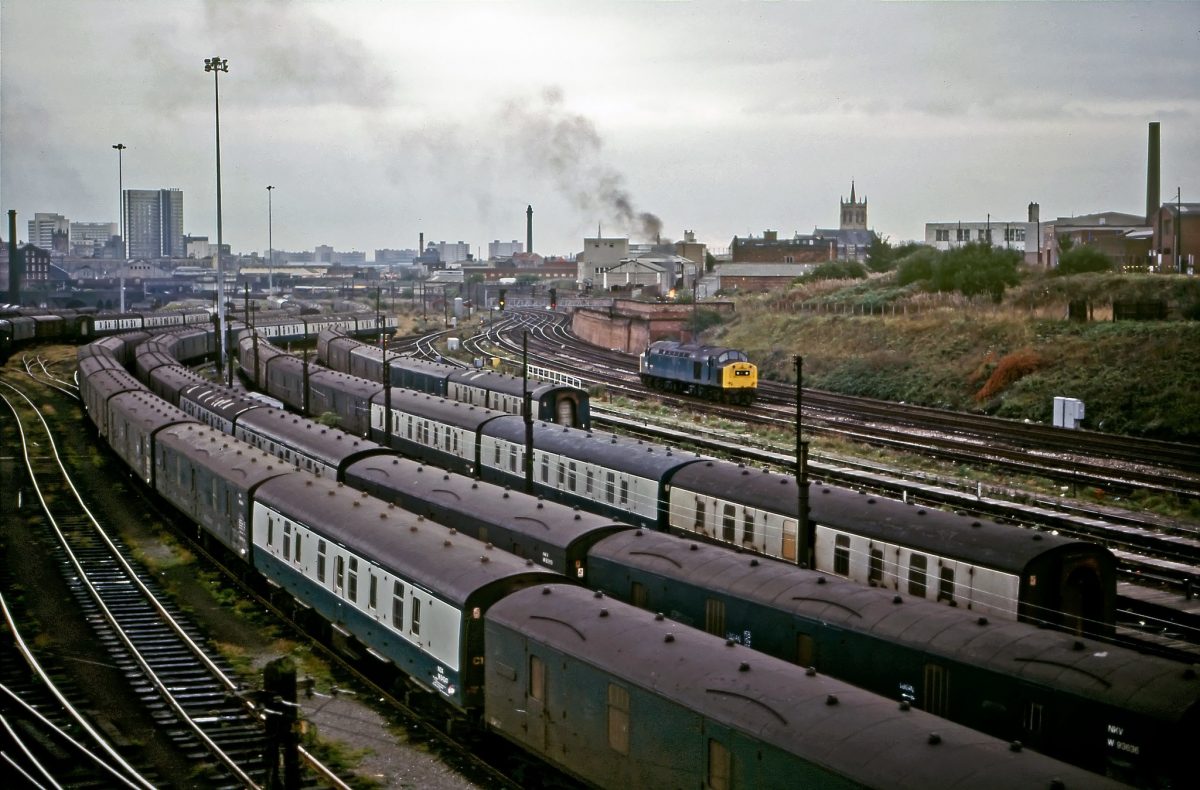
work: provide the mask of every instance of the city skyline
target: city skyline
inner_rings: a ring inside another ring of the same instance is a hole
[[[533,250],[541,254],[572,255],[597,231],[648,241],[658,220],[663,238],[680,239],[687,229],[713,247],[772,228],[784,236],[838,225],[838,203],[854,184],[869,201],[869,225],[894,241],[922,238],[926,222],[1024,219],[1027,203],[1039,202],[1043,219],[1105,211],[1144,211],[1147,122],[1162,122],[1162,200],[1193,200],[1200,178],[1200,87],[1196,83],[1200,3],[892,3],[481,3],[383,4],[364,2],[88,2],[13,0],[0,8],[0,169],[4,209],[17,209],[21,227],[38,212],[62,214],[73,221],[107,222],[119,219],[117,143],[122,143],[125,189],[181,188],[188,196],[183,233],[216,237],[212,83],[202,62],[215,54],[230,62],[220,84],[225,239],[237,253],[267,250],[268,184],[273,185],[273,237],[276,250],[415,248],[418,240],[468,243],[477,255],[492,241],[525,240],[525,206],[534,206]]]

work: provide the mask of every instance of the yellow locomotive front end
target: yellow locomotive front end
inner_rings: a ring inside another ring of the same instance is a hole
[[[726,365],[722,371],[721,387],[726,400],[738,403],[749,403],[754,400],[757,388],[757,369],[755,365],[747,361],[735,361]]]

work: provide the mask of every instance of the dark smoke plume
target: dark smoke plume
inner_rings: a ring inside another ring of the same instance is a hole
[[[507,148],[532,169],[546,172],[560,192],[586,217],[617,225],[631,236],[650,241],[660,238],[663,221],[653,213],[636,209],[621,174],[602,157],[603,142],[593,122],[585,116],[568,111],[564,106],[561,89],[549,86],[535,101],[509,100],[498,113],[499,129]]]

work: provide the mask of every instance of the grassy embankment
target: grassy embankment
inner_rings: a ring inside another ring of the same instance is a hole
[[[739,299],[736,317],[706,334],[706,341],[744,349],[768,379],[794,381],[793,354],[803,354],[805,386],[837,392],[1050,423],[1054,395],[1083,399],[1087,415],[1084,428],[1193,443],[1200,442],[1200,321],[1112,322],[1111,300],[1165,299],[1174,309],[1200,304],[1200,280],[1177,277],[1138,275],[1084,275],[1060,278],[1031,275],[999,304],[955,298],[943,299],[896,287],[887,275],[867,281],[822,282],[775,293]],[[1065,321],[1070,300],[1090,299],[1093,320],[1085,323]],[[858,314],[800,310],[800,305],[835,311],[858,305]],[[862,315],[862,304],[874,307],[874,315]]]

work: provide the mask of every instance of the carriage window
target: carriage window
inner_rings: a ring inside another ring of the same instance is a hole
[[[1023,726],[1026,732],[1032,734],[1040,734],[1042,730],[1043,720],[1043,707],[1040,703],[1028,702],[1024,705],[1023,716]]]
[[[812,636],[808,634],[800,633],[796,637],[797,656],[796,660],[798,665],[806,667],[810,667],[815,666],[815,642]]]
[[[733,542],[735,538],[736,526],[736,507],[730,503],[723,506],[722,531],[722,539],[726,541]]]
[[[694,531],[700,532],[704,531],[705,515],[706,507],[704,501],[697,497],[695,501],[695,508]]]
[[[908,584],[909,594],[923,598],[926,594],[927,585],[926,580],[927,556],[916,554],[912,554],[910,557],[909,579]]]
[[[326,572],[326,544],[324,540],[319,540],[318,545],[317,572],[317,577],[319,582],[324,583]]]
[[[612,472],[606,472],[605,494],[606,502],[613,503],[615,499],[615,474]]]
[[[541,462],[541,479],[544,484],[549,481],[549,456],[544,454],[542,455]]]
[[[349,561],[349,571],[347,587],[348,587],[348,597],[351,602],[356,602],[357,598],[358,559],[352,556]]]
[[[539,701],[545,702],[545,686],[546,680],[544,662],[537,656],[530,656],[529,679],[529,688],[528,693],[530,698]]]
[[[954,569],[951,567],[942,567],[939,572],[939,586],[937,599],[939,602],[944,600],[951,603],[954,601]]]
[[[574,491],[577,484],[577,468],[576,463],[573,461],[568,464],[568,471],[567,486],[568,490]]]
[[[948,704],[949,684],[949,678],[943,667],[929,663],[924,669],[924,710],[938,716],[945,716]]]
[[[630,740],[629,725],[629,714],[630,700],[628,690],[613,684],[608,685],[608,738],[610,747],[620,754],[627,755],[629,751]]]
[[[335,589],[340,593],[344,586],[345,562],[345,558],[341,555],[337,555],[335,561],[335,568],[334,579]]]
[[[743,515],[743,530],[742,543],[753,543],[755,539],[755,518],[753,513],[746,511]]]
[[[402,629],[404,625],[404,608],[405,594],[403,582],[395,581],[393,587],[392,622],[393,628]]]
[[[725,636],[725,602],[711,598],[706,600],[705,615],[705,631],[716,636]]]
[[[521,462],[521,455],[518,451],[516,444],[509,446],[509,469],[514,472],[518,469]]]
[[[869,552],[869,573],[868,582],[872,585],[881,585],[883,576],[883,555],[882,550],[872,548]]]
[[[645,586],[641,583],[635,581],[631,583],[631,590],[630,601],[635,607],[646,608],[647,602],[647,594]]]
[[[629,484],[628,480],[622,479],[620,485],[620,505],[627,505],[629,498]]]
[[[369,583],[368,604],[368,608],[373,611],[377,606],[377,579],[373,573],[368,572]]]
[[[282,555],[285,559],[290,555],[291,549],[291,523],[286,521],[284,523],[282,547]]]
[[[594,485],[594,471],[590,467],[586,470],[585,481],[585,493],[590,495],[593,491]]]
[[[850,571],[850,537],[847,535],[837,535],[835,539],[834,562],[834,573],[843,576],[848,576]]]
[[[414,596],[414,599],[412,609],[412,620],[410,628],[411,633],[415,635],[420,635],[421,613],[421,601]]]
[[[566,471],[564,462],[560,459],[557,464],[557,486],[562,487],[565,481]]]
[[[496,467],[500,467],[501,455],[501,447],[499,441],[496,441],[494,445],[494,464]]]
[[[731,790],[731,756],[729,751],[725,746],[715,739],[708,739],[708,752],[707,789],[712,790]]]
[[[294,563],[299,563],[301,560],[301,552],[302,536],[298,529],[295,538],[295,549],[293,559]]]

